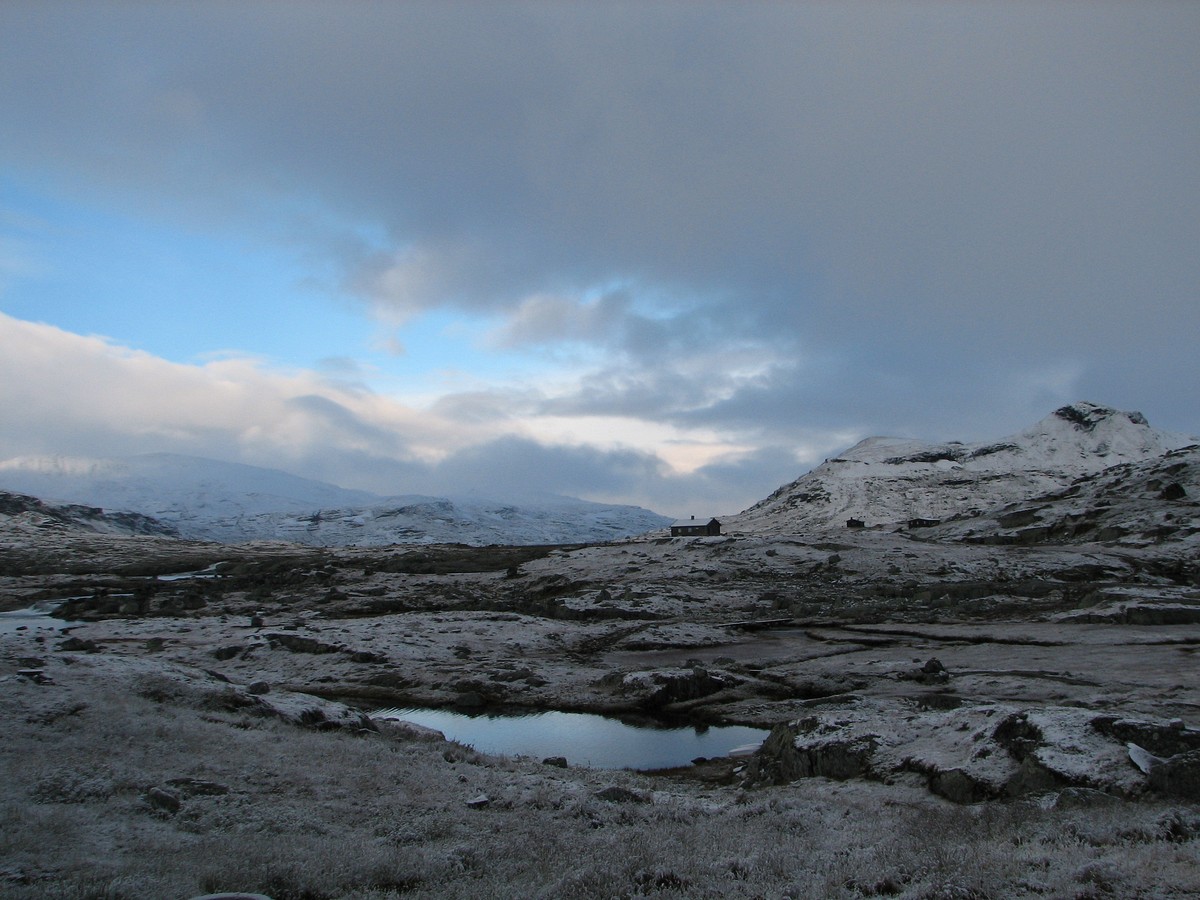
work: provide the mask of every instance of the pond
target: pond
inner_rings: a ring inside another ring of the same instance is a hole
[[[604,769],[630,769],[647,770],[685,766],[698,757],[719,757],[729,755],[730,751],[760,744],[768,734],[766,730],[742,726],[712,726],[660,727],[632,724],[599,715],[551,711],[520,715],[472,715],[440,709],[390,709],[371,712],[372,718],[410,722],[441,731],[447,738],[489,754],[530,756],[540,759],[561,755],[571,764]]]
[[[54,618],[49,614],[63,601],[48,601],[26,608],[4,612],[0,612],[0,635],[13,634],[19,631],[31,631],[53,630],[61,628],[69,624],[63,620]]]

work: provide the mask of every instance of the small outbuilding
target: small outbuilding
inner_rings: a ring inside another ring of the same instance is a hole
[[[688,536],[717,536],[721,534],[721,523],[715,518],[697,520],[694,515],[690,519],[679,519],[671,525],[671,537]]]

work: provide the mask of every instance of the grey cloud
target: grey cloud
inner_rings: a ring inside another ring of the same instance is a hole
[[[600,450],[595,448],[546,445],[520,437],[507,437],[459,451],[437,465],[430,476],[437,490],[450,493],[476,491],[486,496],[501,498],[528,495],[532,486],[538,491],[579,496],[626,496],[646,493],[644,487],[666,476],[666,466],[655,455],[633,450]]]
[[[312,427],[328,429],[330,433],[337,433],[345,438],[369,444],[379,451],[389,451],[396,455],[403,455],[406,449],[400,437],[395,431],[368,423],[345,406],[327,397],[311,394],[286,399],[283,404],[301,413]]]
[[[301,473],[308,477],[345,487],[368,491],[385,496],[426,492],[430,487],[429,466],[425,463],[409,459],[396,458],[376,448],[362,449],[314,444],[307,448],[284,468]],[[270,460],[258,464],[271,466]]]
[[[1174,426],[1200,431],[1200,398],[1177,386],[1194,381],[1194,335],[1200,332],[1200,222],[1198,6],[1183,4],[516,4],[132,4],[128,6],[9,2],[0,13],[0,107],[10,130],[0,160],[28,171],[61,171],[158,214],[264,230],[288,201],[315,200],[342,218],[367,222],[383,238],[328,237],[324,249],[344,266],[343,289],[411,314],[442,305],[507,315],[509,342],[587,340],[620,355],[626,374],[596,373],[573,408],[635,411],[788,435],[802,416],[809,426],[927,431],[970,419],[1000,396],[1013,419],[1058,390],[1035,374],[1071,366],[1070,388],[1100,401],[1144,407],[1160,395]],[[751,345],[776,366],[769,379],[721,395],[678,386],[681,359]],[[531,295],[575,297],[616,280],[629,294],[590,308],[534,308]],[[644,309],[658,298],[676,305],[657,319]]]
[[[457,494],[472,492],[497,499],[521,499],[534,491],[579,496],[602,501],[631,502],[672,515],[730,515],[799,475],[805,467],[792,450],[773,446],[714,463],[687,474],[672,472],[656,455],[634,450],[612,450],[544,444],[520,438],[510,437],[464,449],[429,469],[425,483],[429,492]]]
[[[583,378],[578,389],[573,393],[546,399],[537,406],[539,412],[554,415],[621,416],[679,421],[697,410],[711,409],[728,384],[728,380],[715,364],[710,372],[702,363],[687,373],[670,366],[642,367],[632,371],[619,366],[607,368]]]
[[[520,414],[527,412],[536,404],[537,396],[529,391],[510,391],[498,390],[489,390],[458,392],[441,396],[431,407],[432,412],[449,420],[477,424],[487,423],[511,419]]]
[[[575,297],[538,293],[522,299],[508,322],[494,338],[499,345],[513,345],[567,341],[605,342],[612,332],[622,326],[623,321],[632,315],[630,298],[627,290],[608,292],[591,301]]]
[[[672,508],[691,515],[728,515],[739,512],[753,503],[767,496],[778,487],[795,479],[814,464],[820,462],[820,457],[799,460],[791,447],[766,445],[753,452],[707,465],[667,485],[659,501],[666,508]]]

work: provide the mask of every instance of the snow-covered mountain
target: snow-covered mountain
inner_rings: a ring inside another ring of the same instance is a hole
[[[1139,464],[1159,459],[1172,450],[1200,443],[1200,439],[1152,428],[1142,415],[1084,402],[1059,408],[1028,429],[1000,441],[972,444],[957,442],[931,444],[912,440],[880,437],[869,438],[823,464],[726,522],[732,530],[798,532],[843,526],[852,518],[869,525],[898,525],[915,519],[938,520],[985,511],[1067,489],[1076,479],[1124,464]]]
[[[52,500],[141,514],[167,524],[187,538],[235,542],[276,539],[320,546],[366,546],[400,543],[516,544],[590,542],[622,538],[664,526],[670,519],[639,507],[608,505],[552,495],[513,504],[477,498],[451,498],[414,495],[386,497],[295,476],[277,470],[171,454],[150,454],[116,459],[86,459],[55,457],[23,457],[0,462],[0,488]]]
[[[1064,489],[1007,504],[976,515],[960,515],[921,531],[923,539],[993,544],[1030,544],[1102,541],[1141,546],[1172,544],[1192,547],[1191,560],[1196,560],[1195,550],[1200,548],[1200,444],[1192,444],[1143,461],[1120,463],[1097,473],[1083,474]]]
[[[235,521],[251,516],[282,513],[307,514],[322,508],[364,506],[382,499],[370,492],[350,490],[276,470],[195,457],[161,453],[120,458],[20,457],[0,462],[0,488],[55,500],[89,504],[111,510],[130,510],[171,522]]]

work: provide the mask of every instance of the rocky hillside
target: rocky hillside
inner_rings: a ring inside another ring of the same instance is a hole
[[[1007,507],[1040,497],[1064,496],[1079,479],[1099,478],[1092,487],[1080,486],[1073,496],[1082,502],[1102,485],[1118,486],[1136,470],[1146,486],[1162,481],[1158,491],[1166,490],[1175,479],[1172,467],[1192,459],[1183,448],[1200,446],[1199,439],[1155,429],[1139,414],[1083,402],[1059,408],[1030,428],[997,442],[971,444],[956,442],[933,444],[894,438],[870,437],[779,490],[726,523],[733,530],[752,532],[800,532],[844,527],[851,518],[870,526],[903,526],[918,519],[924,524],[991,514],[1002,517],[1018,512]],[[1001,531],[1029,517],[993,518]],[[1090,529],[1094,539],[1104,530],[1097,524]],[[956,535],[965,537],[971,529],[963,528]],[[1167,460],[1168,453],[1184,454]],[[1182,481],[1178,489],[1188,492]]]
[[[474,497],[381,496],[295,476],[275,470],[170,454],[152,454],[116,459],[21,458],[0,462],[0,488],[45,498],[150,517],[184,538],[236,543],[260,540],[282,540],[314,546],[376,546],[394,543],[537,544],[596,542],[623,538],[665,526],[670,519],[639,507],[602,504],[552,495],[509,503]]]
[[[31,496],[0,490],[0,531],[10,537],[22,534],[54,534],[66,531],[125,536],[138,535],[175,537],[179,534],[172,526],[141,514],[128,512],[107,513],[100,508],[77,505],[48,503]]]
[[[1145,461],[1121,463],[1097,473],[1082,475],[1064,489],[976,514],[956,516],[920,533],[932,539],[998,544],[1029,544],[1051,542],[1118,541],[1125,544],[1156,544],[1168,541],[1185,541],[1200,544],[1200,445],[1189,445]]]

